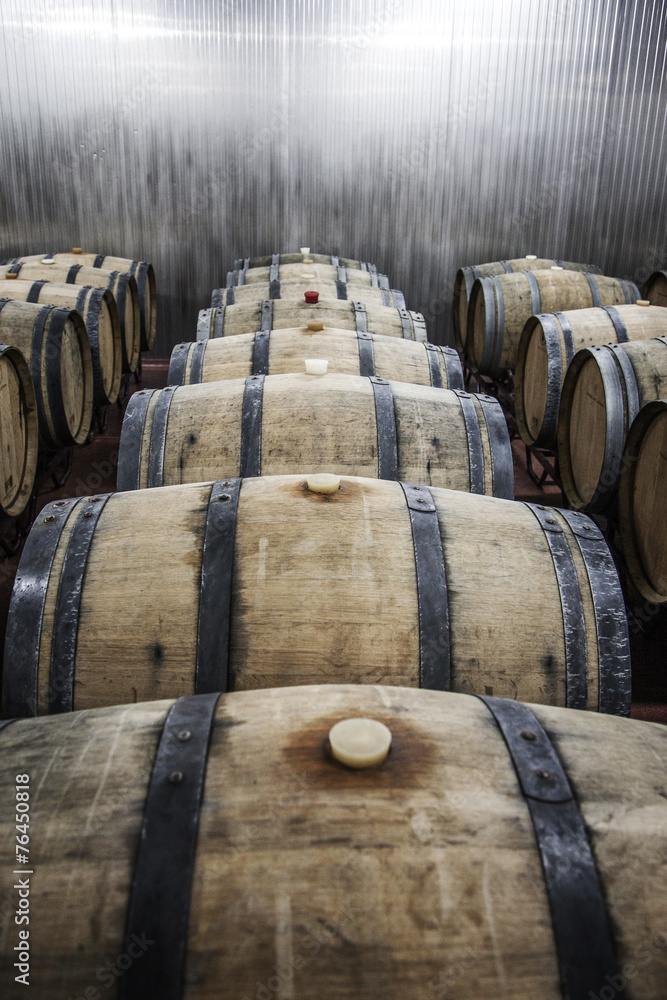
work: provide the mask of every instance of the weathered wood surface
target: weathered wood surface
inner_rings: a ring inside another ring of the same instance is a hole
[[[621,542],[626,563],[633,581],[642,596],[653,603],[667,602],[667,477],[667,399],[661,399],[647,404],[635,418],[626,441],[619,480],[619,514]]]
[[[537,284],[537,301],[533,302],[529,277],[523,273],[503,274],[490,278],[477,279],[471,290],[466,348],[473,370],[487,375],[500,376],[515,368],[521,334],[527,321],[534,314],[589,308],[596,306],[589,280],[596,286],[601,306],[631,304],[639,298],[638,289],[630,282],[602,275],[586,275],[580,271],[535,271],[530,276]]]
[[[291,301],[303,300],[305,293],[309,291],[319,292],[320,299],[338,301],[342,300],[353,301],[361,301],[370,306],[402,308],[404,300],[402,294],[389,289],[374,288],[366,284],[349,281],[346,287],[346,295],[339,294],[339,284],[332,278],[316,278],[294,277],[280,281],[280,294],[275,298]],[[271,299],[271,285],[267,280],[223,289],[223,304],[245,304]],[[353,271],[349,275],[363,275],[365,272]]]
[[[477,698],[392,687],[340,685],[224,694],[218,703],[203,789],[188,923],[184,996],[188,1000],[239,1000],[245,998],[356,1000],[440,1000],[562,1000],[550,909],[530,815],[503,738],[484,705]],[[116,996],[117,979],[103,970],[123,968],[124,932],[150,772],[170,702],[163,701],[14,723],[0,735],[0,834],[6,847],[0,878],[1,898],[17,901],[13,868],[15,775],[30,775],[31,835],[30,987],[41,1000],[81,997],[92,983],[101,995]],[[657,724],[530,706],[556,746],[582,813],[604,894],[619,968],[633,1000],[663,1000],[667,971],[667,804],[664,794],[667,730]],[[384,765],[353,772],[331,759],[325,747],[330,726],[353,715],[382,721],[392,731],[392,747]],[[3,998],[19,1000],[29,992],[13,979],[18,927],[7,919],[0,934]],[[594,996],[607,998],[604,981]]]
[[[419,686],[419,628],[414,549],[410,515],[400,483],[343,476],[340,490],[332,495],[309,492],[303,475],[244,479],[242,484],[236,525],[231,598],[230,687],[240,689],[334,682]],[[83,581],[75,659],[74,709],[184,695],[194,691],[203,544],[211,485],[196,484],[114,494],[107,502],[95,527]],[[433,488],[447,578],[453,690],[566,705],[565,644],[560,592],[548,540],[533,512],[523,503]],[[571,554],[582,605],[589,710],[598,708],[599,670],[608,671],[611,663],[599,654],[591,581],[575,536],[564,517],[556,510],[549,512]],[[57,548],[46,592],[39,663],[39,714],[47,712],[53,628],[60,572],[73,526],[81,517],[83,500],[73,510]],[[602,616],[621,617],[614,657],[624,650],[626,624],[617,578],[599,598]],[[5,651],[5,685],[9,684],[14,661],[9,639]],[[20,612],[22,597],[15,593],[9,616]],[[608,550],[600,537],[595,559]],[[126,636],[140,637],[128,647]]]
[[[562,384],[569,364],[566,338],[563,333],[562,322],[571,332],[571,343],[574,353],[589,347],[612,343],[622,343],[615,322],[619,324],[622,337],[627,341],[642,340],[667,335],[667,308],[637,305],[618,305],[612,315],[603,308],[583,309],[531,317],[525,325],[520,341],[515,373],[516,383],[516,416],[521,436],[525,443],[547,448],[555,447]],[[552,386],[549,392],[549,371],[552,372]]]
[[[558,453],[564,492],[572,508],[597,512],[606,510],[615,498],[625,439],[637,411],[654,400],[667,397],[667,344],[661,338],[636,341],[614,347],[594,347],[578,353],[571,364],[563,386],[558,429]]]
[[[325,326],[339,329],[356,330],[356,321],[353,301],[323,299],[317,304],[308,304],[301,295],[300,300],[276,300],[272,302],[272,329],[303,327],[309,322],[322,322]],[[222,318],[218,317],[219,309],[215,307],[200,311],[197,335],[197,340],[250,333],[262,328],[262,312],[260,302],[225,306]],[[367,329],[372,333],[424,342],[427,338],[423,314],[416,312],[378,305],[366,304]]]
[[[328,372],[352,375],[360,375],[360,340],[354,331],[323,325],[323,330],[311,330],[305,325],[301,327],[273,330],[269,334],[268,374],[287,374],[302,371],[306,358],[328,359]],[[423,385],[432,385],[429,354],[424,343],[371,333],[375,374],[380,377]],[[200,381],[207,382],[246,377],[253,374],[253,357],[255,345],[255,332],[232,337],[208,339],[203,355]],[[463,377],[459,358],[452,349],[447,349],[447,358],[440,347],[435,347],[435,354],[443,388],[463,388]],[[173,380],[171,373],[178,365],[179,372],[183,366],[182,352],[187,352],[183,385],[192,382],[192,359],[198,349],[194,343],[190,342],[174,347],[168,384],[182,384]],[[448,364],[455,374],[454,385],[449,385]]]
[[[309,263],[329,265],[333,263],[332,255],[315,253],[304,254],[300,253],[284,253],[278,254],[280,265]],[[273,254],[262,256],[240,259],[235,266],[243,267],[247,259],[249,268],[269,267],[272,263]],[[336,257],[340,266],[350,269],[378,269],[373,263],[342,257]]]
[[[0,346],[0,514],[11,517],[19,516],[30,499],[36,471],[38,451],[38,427],[35,396],[29,369],[23,354],[16,347]]]
[[[31,370],[37,401],[40,438],[47,448],[56,449],[83,443],[87,438],[92,420],[93,402],[93,383],[92,360],[85,325],[77,311],[13,300],[7,302],[0,311],[0,343],[15,346],[23,353]],[[39,337],[42,321],[44,325],[43,337]]]
[[[122,369],[122,348],[119,318],[115,300],[109,290],[56,282],[34,282],[18,279],[0,280],[0,298],[9,298],[21,301],[29,301],[63,306],[79,312],[86,326],[91,353],[93,369],[94,405],[106,405],[115,403],[119,394]]]

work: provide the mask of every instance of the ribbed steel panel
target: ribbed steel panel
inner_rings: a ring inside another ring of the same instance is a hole
[[[4,256],[77,246],[153,260],[161,293],[157,353],[166,354],[173,343],[194,335],[197,313],[237,257],[301,246],[374,261],[427,317],[435,340],[448,338],[454,274],[457,266],[529,253],[598,263],[611,273],[641,281],[654,269],[667,266],[665,193],[667,4],[626,0],[468,0],[467,4],[428,0],[292,0],[189,0],[1,0],[0,15],[5,42],[0,78],[0,251]]]

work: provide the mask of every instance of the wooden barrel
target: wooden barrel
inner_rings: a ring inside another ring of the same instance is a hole
[[[245,270],[266,267],[273,265],[304,264],[323,264],[337,267],[341,266],[347,269],[358,269],[365,271],[377,273],[377,266],[373,263],[326,254],[306,253],[301,252],[297,253],[270,254],[251,258],[237,258],[234,265],[234,270]]]
[[[70,267],[77,264],[134,276],[136,280],[139,306],[141,340],[140,351],[148,351],[152,349],[156,333],[156,307],[157,303],[155,274],[153,266],[150,262],[138,261],[127,258],[91,253],[83,253],[79,248],[70,253],[43,254],[11,259],[2,264],[14,264],[22,262],[40,262],[45,259],[52,259],[57,263]]]
[[[310,323],[323,329],[293,328],[255,332],[232,337],[179,344],[173,349],[167,382],[170,386],[245,377],[256,374],[286,374],[302,370],[306,358],[328,359],[330,372],[369,376],[376,375],[386,379],[447,388],[464,388],[463,374],[458,353],[451,348],[368,333],[360,333],[328,327],[320,323]]]
[[[211,307],[248,303],[258,303],[264,300],[303,300],[305,292],[318,292],[320,299],[336,301],[340,300],[359,301],[371,306],[393,307],[397,309],[405,309],[405,300],[402,292],[390,288],[386,276],[379,276],[383,281],[376,286],[360,282],[362,277],[370,277],[362,271],[350,271],[344,281],[322,278],[291,277],[287,280],[255,281],[242,285],[234,284],[233,278],[228,276],[229,285],[212,291]],[[352,276],[359,276],[358,280],[352,281]]]
[[[22,352],[13,346],[3,345],[0,349],[0,513],[6,517],[16,517],[24,510],[31,496],[36,472],[38,452],[38,427],[35,394],[29,369]]]
[[[40,280],[104,288],[111,292],[116,302],[120,322],[124,372],[135,372],[140,356],[140,320],[138,292],[135,278],[130,275],[76,264],[69,267],[65,264],[54,263],[46,264],[38,261],[23,263],[19,261],[10,265],[6,273],[14,273],[22,279],[35,282]]]
[[[196,999],[298,998],[536,1000],[621,998],[625,982],[640,1000],[663,1000],[667,968],[667,867],[664,863],[667,807],[663,792],[667,755],[665,726],[513,702],[399,688],[320,685],[126,705],[64,718],[15,720],[0,733],[2,797],[0,834],[10,846],[16,839],[15,803],[27,804],[30,815],[30,864],[5,865],[1,878],[12,911],[22,909],[18,879],[29,888],[29,938],[19,939],[21,924],[3,935],[0,954],[5,1000],[18,1000],[26,994],[13,965],[29,955],[29,983],[39,1000],[71,998],[99,997],[122,976],[123,995]],[[350,719],[365,719],[392,742],[384,762],[361,770],[344,766],[328,749],[331,728]]]
[[[515,367],[521,333],[531,315],[576,309],[633,303],[641,297],[637,288],[632,282],[605,276],[571,271],[549,271],[528,271],[476,279],[471,292],[466,343],[466,350],[472,368],[479,373],[496,377],[502,376]]]
[[[640,409],[651,401],[667,396],[667,337],[619,345],[599,346],[577,352],[568,370],[563,387],[558,429],[558,452],[563,489],[570,504],[575,509],[599,512],[606,510],[615,496],[627,432]]]
[[[405,309],[370,305],[359,301],[338,301],[324,298],[317,303],[307,303],[302,295],[299,300],[270,300],[226,306],[221,302],[223,289],[220,295],[213,295],[214,306],[199,312],[196,336],[198,341],[254,332],[258,330],[282,329],[306,326],[308,322],[321,322],[327,327],[354,330],[360,333],[370,332],[393,337],[424,342],[428,339],[423,314]]]
[[[320,375],[294,374],[270,375],[136,392],[129,402],[123,426],[118,461],[118,490],[130,490],[230,477],[322,472],[408,481],[513,499],[512,453],[506,422],[498,401],[492,396],[475,396],[461,390],[447,390],[377,378],[337,374]]]
[[[457,272],[454,286],[453,309],[453,323],[457,347],[462,351],[465,347],[468,310],[470,295],[474,281],[478,278],[523,271],[560,270],[576,271],[602,274],[601,269],[597,266],[536,257],[536,255],[529,255],[522,258],[492,262],[460,268]]]
[[[627,714],[630,701],[630,669],[625,609],[616,570],[601,532],[585,515],[473,494],[381,480],[344,477],[336,493],[312,492],[303,474],[174,486],[50,503],[36,520],[25,546],[12,595],[4,657],[4,714],[8,717],[92,708],[232,688],[282,687],[313,683],[385,683],[452,690]]]
[[[92,357],[94,404],[100,406],[115,403],[119,394],[122,369],[122,349],[119,319],[116,303],[111,292],[105,289],[54,282],[15,280],[0,280],[0,298],[5,298],[63,306],[76,311],[80,314],[85,324]]]
[[[387,276],[374,272],[351,269],[349,273],[346,268],[333,266],[328,264],[284,264],[261,268],[234,270],[227,273],[226,287],[269,283],[278,290],[283,283],[295,281],[321,281],[338,283],[350,286],[350,297],[353,289],[357,287],[378,289],[383,288],[389,289],[389,281]]]
[[[91,353],[85,326],[78,312],[58,307],[4,299],[0,299],[0,342],[17,347],[27,359],[35,391],[39,433],[42,441],[47,449],[58,449],[84,443],[90,430],[93,407],[93,382]]]
[[[549,448],[555,447],[562,384],[569,364],[577,351],[592,346],[611,343],[618,343],[667,335],[667,309],[657,307],[645,308],[650,304],[641,299],[639,304],[585,309],[533,316],[527,321],[520,340],[515,372],[516,380],[515,404],[517,421],[522,439],[526,444]]]
[[[663,306],[667,306],[667,271],[659,271],[653,273],[647,281],[643,289],[644,298],[648,300],[654,305]]]
[[[619,515],[621,542],[626,563],[632,579],[640,594],[649,601],[659,604],[667,602],[667,551],[665,543],[665,526],[667,522],[667,399],[660,399],[649,403],[639,411],[628,433],[619,478]]]

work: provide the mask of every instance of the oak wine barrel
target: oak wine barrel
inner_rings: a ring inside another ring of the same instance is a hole
[[[13,264],[21,262],[40,262],[45,259],[53,259],[56,263],[71,266],[82,265],[133,276],[136,280],[139,306],[141,342],[140,351],[149,351],[153,348],[156,332],[156,308],[157,304],[155,272],[151,262],[140,261],[109,255],[85,253],[78,249],[70,253],[44,254],[27,256],[4,261],[3,264]]]
[[[327,327],[354,330],[359,333],[370,332],[410,340],[425,342],[428,338],[423,314],[405,309],[369,305],[359,301],[341,301],[323,299],[315,303],[306,302],[302,295],[298,300],[266,300],[229,306],[219,304],[199,312],[196,336],[197,341],[255,332],[259,330],[283,329],[306,326],[308,322],[321,322]]]
[[[18,938],[22,925],[3,935],[0,954],[5,1000],[20,1000],[26,991],[14,965],[25,958],[31,986],[40,1000],[92,997],[91,982],[124,998],[169,996],[173,1000],[304,998],[412,1000],[446,997],[504,1000],[622,997],[625,982],[640,1000],[663,1000],[667,969],[667,804],[663,793],[667,754],[665,726],[496,699],[383,686],[319,685],[125,705],[71,716],[13,721],[0,732],[0,834],[8,845],[16,840],[15,807],[20,801],[30,812],[30,865],[2,866],[2,887],[14,910],[22,908],[17,879],[29,887],[29,937]],[[391,742],[388,755],[377,765],[355,770],[336,759],[329,748],[335,727],[380,732]]]
[[[131,397],[123,424],[118,461],[118,490],[130,490],[239,476],[281,475],[296,472],[341,474],[407,481],[513,499],[513,471],[511,447],[506,421],[497,398],[371,377],[336,374],[292,374],[259,376],[137,392]]]
[[[667,337],[616,345],[592,347],[576,354],[568,370],[563,386],[558,429],[558,453],[564,492],[572,508],[594,512],[605,511],[615,497],[627,433],[638,412],[649,402],[667,396]]]
[[[657,271],[651,275],[644,286],[643,291],[644,298],[650,301],[654,305],[667,307],[667,271]]]
[[[21,351],[11,345],[0,346],[0,514],[6,517],[16,517],[24,510],[31,497],[36,472],[38,452],[38,427],[35,395],[29,368]]]
[[[5,717],[54,713],[221,690],[326,683],[394,684],[491,695],[619,714],[630,712],[630,666],[625,608],[616,570],[601,532],[585,515],[502,499],[390,481],[344,477],[335,493],[323,493],[305,476],[291,475],[191,484],[52,502],[36,520],[25,546],[12,594],[4,656],[3,703]]]
[[[19,260],[8,267],[7,272],[15,274],[23,280],[54,282],[105,288],[111,292],[116,302],[120,322],[123,365],[123,372],[135,372],[140,356],[140,317],[137,285],[135,278],[129,275],[76,264],[69,267],[65,264],[53,263],[47,264],[37,261],[23,263]]]
[[[466,344],[466,350],[472,369],[482,374],[499,377],[514,369],[516,364],[520,337],[526,323],[532,315],[609,305],[630,304],[641,298],[638,289],[632,282],[586,272],[548,270],[532,272],[528,271],[476,279],[471,291]]]
[[[119,394],[122,369],[122,350],[119,318],[116,303],[111,292],[106,289],[52,282],[32,282],[18,279],[0,281],[0,296],[20,301],[37,302],[66,307],[79,312],[85,324],[92,357],[94,405],[101,406],[115,403]]]
[[[271,254],[260,256],[235,259],[234,270],[245,270],[266,267],[273,265],[304,264],[323,264],[337,267],[341,266],[347,269],[358,269],[365,271],[377,273],[377,266],[373,263],[327,254],[311,253],[307,247],[301,249],[308,252]]]
[[[620,473],[618,499],[621,543],[626,563],[633,582],[642,596],[657,605],[667,602],[667,553],[666,538],[667,512],[667,399],[659,399],[646,404],[635,417],[627,437]]]
[[[208,382],[259,374],[286,374],[302,370],[306,358],[328,359],[330,372],[368,376],[375,375],[388,379],[438,387],[464,389],[463,374],[458,353],[452,348],[369,333],[326,327],[320,322],[311,322],[310,326],[256,332],[236,336],[175,345],[172,352],[167,384],[174,385]]]
[[[0,299],[0,343],[9,344],[18,348],[27,360],[34,386],[40,438],[47,449],[58,449],[84,443],[90,430],[93,407],[93,378],[91,353],[85,326],[78,312],[58,307],[4,299]]]
[[[601,269],[597,266],[538,257],[534,255],[528,255],[522,258],[498,261],[459,268],[457,272],[454,285],[453,308],[453,323],[457,347],[462,351],[465,349],[467,330],[467,320],[470,295],[474,281],[478,278],[523,271],[560,270],[587,272],[601,274]]]
[[[362,278],[371,279],[369,274],[359,271],[347,272],[341,268],[331,270],[338,273],[338,279],[299,276],[280,279],[276,268],[276,277],[261,281],[254,281],[241,285],[235,284],[235,272],[229,272],[226,287],[213,290],[211,301],[212,307],[249,303],[258,303],[264,300],[285,300],[292,301],[302,299],[306,292],[317,292],[322,299],[337,301],[360,301],[367,305],[378,307],[392,307],[396,309],[405,309],[405,299],[403,293],[395,289],[390,289],[386,276],[375,276],[377,280],[374,285],[370,280],[362,283]]]
[[[300,264],[282,264],[260,268],[235,270],[227,272],[227,287],[242,287],[248,285],[269,283],[277,289],[284,283],[295,281],[321,281],[346,284],[353,288],[389,288],[388,277],[373,271],[366,271],[351,269],[349,273],[344,267],[321,264],[304,265]]]
[[[619,343],[667,335],[667,308],[651,307],[647,301],[641,300],[635,305],[608,306],[533,316],[526,323],[520,340],[515,372],[516,386],[515,401],[517,422],[522,439],[527,444],[550,449],[555,445],[562,384],[569,364],[577,351],[593,346],[611,343]]]

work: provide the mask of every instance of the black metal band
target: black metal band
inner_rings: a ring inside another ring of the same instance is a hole
[[[623,283],[628,286],[628,291],[627,304],[632,304],[641,298],[641,294],[638,287],[633,281],[628,281]]]
[[[265,300],[261,302],[261,312],[260,329],[263,331],[270,331],[273,327],[273,301],[269,300]]]
[[[83,265],[79,264],[74,264],[69,268],[68,273],[66,279],[66,283],[76,283],[76,278]]]
[[[587,1000],[592,995],[596,996],[618,973],[611,927],[594,858],[580,809],[554,745],[535,715],[527,706],[512,700],[480,696],[501,731],[515,769],[520,787],[530,814],[542,866],[549,904],[563,997],[573,1000]]]
[[[441,346],[439,350],[444,361],[447,374],[447,388],[452,389],[459,388],[464,389],[464,378],[460,358],[457,351],[453,348]]]
[[[391,289],[391,293],[394,307],[400,309],[405,309],[406,307],[405,299],[403,294],[401,290],[395,289]]]
[[[359,375],[365,377],[376,376],[373,340],[373,335],[369,333],[358,332],[357,336],[359,360]]]
[[[237,282],[237,272],[231,270],[227,272],[226,279],[226,288],[228,289],[235,286]]]
[[[76,311],[83,315],[83,311],[88,297],[85,319],[85,323],[93,361],[93,382],[94,392],[93,397],[95,405],[103,405],[109,402],[104,385],[100,360],[99,327],[100,316],[103,300],[106,290],[102,288],[82,286],[76,305]]]
[[[279,264],[276,260],[274,255],[274,261],[270,267],[269,282],[269,299],[273,300],[281,298],[279,272]]]
[[[121,430],[117,475],[117,491],[121,492],[140,489],[140,477],[142,446],[146,417],[150,401],[154,394],[161,390],[140,390],[132,395],[128,402]]]
[[[367,314],[365,304],[361,302],[353,302],[355,324],[355,328],[357,333],[363,332],[364,333],[368,332],[367,321]]]
[[[544,333],[547,357],[547,385],[544,415],[541,428],[535,440],[535,444],[547,447],[551,444],[556,433],[563,379],[563,372],[559,325],[554,314],[540,314],[538,318]],[[560,327],[562,331],[562,322]]]
[[[412,338],[416,341],[423,342],[427,342],[427,333],[425,321],[423,316],[421,313],[410,311],[409,315],[412,321]]]
[[[386,379],[371,375],[368,379],[371,383],[374,395],[377,433],[378,468],[378,478],[386,480],[396,480],[398,476],[398,449],[396,424],[393,394],[390,382]]]
[[[426,355],[428,360],[431,386],[439,388],[443,387],[441,370],[440,365],[440,349],[435,344],[427,343],[425,345]]]
[[[501,264],[505,273],[513,273],[513,269],[509,262],[505,260],[501,260],[499,263]]]
[[[625,437],[624,417],[625,409],[620,371],[612,351],[605,346],[594,346],[588,349],[594,357],[599,368],[602,379],[605,404],[605,442],[601,473],[595,492],[587,506],[589,510],[599,510],[607,507],[614,492],[620,468]],[[602,483],[602,473],[606,473],[604,483]]]
[[[514,470],[510,436],[506,419],[499,400],[492,396],[486,395],[477,395],[485,419],[491,455],[492,469],[492,493],[494,497],[514,500]]]
[[[612,305],[607,305],[602,307],[609,317],[614,327],[618,343],[624,343],[629,341],[627,328],[617,308]]]
[[[37,316],[33,328],[30,359],[30,371],[35,391],[35,396],[39,427],[41,435],[56,448],[57,444],[53,439],[47,422],[42,375],[42,355],[44,343],[44,336],[46,321],[52,311],[53,307],[45,304]]]
[[[261,476],[261,446],[264,375],[254,375],[246,378],[242,408],[241,449],[241,478]]]
[[[335,267],[337,268],[340,266],[339,257],[331,254],[330,259],[330,265]]]
[[[276,253],[272,255],[271,260],[271,264],[270,266],[274,267],[278,267],[280,264],[280,254]]]
[[[100,254],[95,257],[93,263],[93,267],[98,269],[103,267],[103,263],[106,255]]]
[[[83,582],[90,550],[96,527],[101,513],[112,493],[86,499],[80,509],[68,542],[59,581],[54,620],[50,668],[49,697],[49,711],[53,714],[73,711],[76,650],[78,638],[78,626]]]
[[[234,288],[232,285],[231,287],[227,287],[222,291],[224,298],[224,305],[234,305]]]
[[[571,325],[567,316],[564,312],[559,311],[553,314],[559,322],[565,346],[567,367],[570,364],[575,353],[573,335]]]
[[[340,300],[347,300],[347,284],[346,269],[339,266],[336,270],[337,277],[335,282],[337,293],[337,298]]]
[[[216,308],[224,306],[225,302],[224,303],[225,289],[223,288],[219,288],[212,291],[211,300],[210,304],[211,308]]]
[[[630,716],[631,694],[631,662],[626,609],[617,570],[603,534],[592,519],[579,512],[562,509],[560,513],[567,521],[575,536],[585,564],[590,586],[596,621],[599,674],[598,709],[602,713],[624,716]]]
[[[453,390],[458,396],[463,414],[466,431],[469,462],[470,493],[485,494],[485,477],[483,445],[478,416],[472,396],[463,390]]]
[[[211,329],[209,319],[209,334],[208,338],[203,338],[197,337],[198,340],[203,339],[217,339],[224,336],[224,327],[226,306],[222,305],[215,308],[215,313]]]
[[[493,361],[493,371],[497,370],[500,366],[500,361],[504,344],[504,333],[505,329],[504,320],[504,295],[502,287],[497,276],[492,276],[491,281],[493,286],[496,306],[496,314],[495,337]]]
[[[532,314],[535,315],[541,313],[541,298],[539,286],[535,274],[530,271],[523,271],[528,283],[530,289]]]
[[[265,375],[269,374],[270,331],[259,330],[255,332],[253,348],[252,367],[252,375]]]
[[[410,514],[416,571],[419,627],[420,661],[419,680],[421,688],[445,691],[451,690],[451,656],[447,577],[437,511],[431,492],[426,486],[400,482]]]
[[[375,289],[379,288],[379,277],[376,269],[375,271],[370,272],[370,276],[371,288]]]
[[[190,346],[192,346],[192,342],[188,342],[175,345],[171,355],[167,378],[168,385],[184,385]]]
[[[584,276],[589,284],[592,298],[592,303],[593,307],[600,307],[601,305],[600,291],[595,276],[587,272],[583,272]]]
[[[45,353],[45,375],[46,393],[49,405],[49,411],[53,428],[53,443],[58,447],[75,444],[68,422],[63,395],[63,387],[61,366],[62,340],[65,327],[70,315],[70,310],[66,308],[54,308],[48,321],[49,325]]]
[[[123,373],[128,373],[131,371],[125,332],[126,328],[125,321],[125,304],[128,291],[129,281],[129,276],[112,271],[107,287],[115,296],[119,317],[121,330],[122,366]]]
[[[3,715],[15,717],[25,717],[38,715],[38,669],[46,594],[53,563],[62,532],[72,510],[80,502],[78,498],[49,503],[39,514],[25,542],[12,592],[4,649],[3,680]]]
[[[388,307],[392,307],[393,303],[392,297],[390,291],[382,286],[380,290],[383,302],[383,306]]]
[[[245,285],[245,276],[246,272],[244,268],[241,268],[235,271],[235,283],[237,286],[241,286]]]
[[[183,1000],[187,938],[199,821],[209,747],[219,693],[183,697],[173,704],[167,716],[157,749],[145,802],[145,808],[125,930],[124,951],[132,956],[134,942],[148,939],[151,943],[138,960],[131,963],[118,982],[118,1000],[143,1000],[150,996],[159,996],[161,1000]]]
[[[562,612],[566,675],[566,708],[586,710],[588,701],[588,670],[586,626],[577,572],[570,548],[562,526],[552,509],[525,502],[525,506],[532,512],[542,527],[552,557],[560,599]]]
[[[50,283],[45,280],[40,280],[32,283],[25,301],[32,303],[39,303],[41,288]]]
[[[490,371],[494,357],[499,356],[502,351],[504,332],[498,325],[496,321],[496,302],[495,285],[491,278],[483,278],[475,279],[480,281],[484,302],[485,323],[484,342],[481,359],[479,361],[479,370],[482,374]],[[501,289],[500,302],[503,302]],[[499,342],[496,350],[496,340]]]
[[[629,357],[623,347],[618,345],[609,345],[608,349],[615,357],[622,373],[625,392],[626,408],[626,428],[628,431],[640,408],[640,398],[638,385],[634,368]]]
[[[233,558],[239,496],[242,480],[237,478],[215,482],[210,494],[203,545],[198,625],[195,693],[200,694],[229,690],[229,645],[231,610]]]
[[[407,310],[403,309],[399,310],[399,314],[401,325],[403,339],[410,340],[414,339],[413,334],[413,328],[410,314]]]
[[[20,260],[16,259],[9,268],[7,273],[11,273],[19,275],[21,270],[22,270],[23,264]]]
[[[207,341],[202,341],[195,344],[192,349],[190,367],[189,384],[197,384],[202,382],[203,368],[203,364],[207,346]]]
[[[169,412],[177,387],[168,385],[165,389],[159,391],[157,401],[152,413],[147,484],[148,489],[164,486],[164,462]]]
[[[83,316],[83,312],[85,305],[88,292],[92,290],[90,286],[80,286],[80,290],[74,308],[78,312]],[[103,295],[104,289],[97,289]],[[42,283],[34,283],[37,284],[44,284]]]

